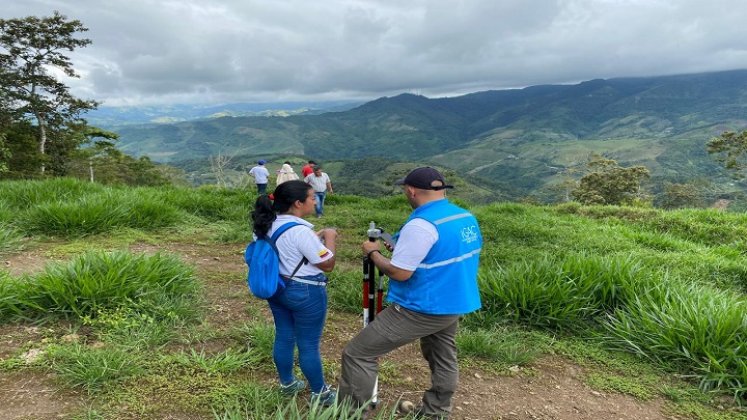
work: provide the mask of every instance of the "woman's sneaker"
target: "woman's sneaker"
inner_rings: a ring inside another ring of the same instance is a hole
[[[294,381],[289,384],[280,386],[280,393],[285,396],[293,396],[305,389],[306,385],[304,381],[299,379],[295,379]]]
[[[311,402],[312,404],[316,403],[324,407],[332,406],[335,402],[337,397],[337,392],[328,385],[326,385],[321,392],[316,393],[314,392],[311,393]]]

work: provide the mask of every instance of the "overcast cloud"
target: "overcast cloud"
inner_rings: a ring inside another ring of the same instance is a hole
[[[739,0],[405,0],[4,0],[0,17],[49,16],[55,10],[81,22],[91,30],[83,35],[94,42],[70,56],[82,78],[68,82],[79,97],[99,100],[110,106],[179,103],[265,102],[299,100],[352,99],[363,100],[410,91],[432,97],[550,83],[569,83],[596,78],[663,75],[747,68],[747,4]]]

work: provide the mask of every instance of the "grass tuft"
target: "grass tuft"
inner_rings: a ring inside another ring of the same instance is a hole
[[[124,252],[105,253],[101,252],[92,252],[83,255],[66,264],[53,264],[46,267],[45,271],[24,281],[3,282],[8,293],[5,300],[0,302],[0,313],[6,320],[12,314],[34,319],[43,319],[52,317],[75,318],[82,320],[91,319],[129,307],[134,312],[147,314],[157,321],[191,319],[195,316],[200,287],[191,269],[174,256],[162,254],[150,255],[135,255]]]

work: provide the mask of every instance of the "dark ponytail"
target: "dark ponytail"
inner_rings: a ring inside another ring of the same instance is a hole
[[[257,198],[254,211],[251,214],[254,232],[257,237],[266,237],[273,223],[276,219],[278,214],[286,214],[293,204],[297,201],[305,202],[308,196],[308,192],[311,186],[300,180],[293,180],[287,181],[278,186],[272,194],[273,201],[266,195],[261,195]]]

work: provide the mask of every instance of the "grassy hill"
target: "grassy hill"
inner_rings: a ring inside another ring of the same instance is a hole
[[[109,187],[67,179],[0,183],[0,253],[14,272],[0,271],[0,330],[12,339],[0,353],[0,377],[8,384],[14,375],[41,372],[59,380],[59,390],[85,390],[82,417],[93,418],[172,417],[184,412],[202,418],[301,418],[308,409],[304,402],[284,402],[273,388],[274,378],[270,362],[272,330],[262,303],[247,296],[241,252],[250,237],[247,215],[256,196],[246,189]],[[551,353],[590,364],[588,387],[665,401],[664,414],[699,418],[745,418],[735,404],[745,402],[747,324],[747,266],[742,255],[747,251],[747,216],[710,210],[667,211],[621,207],[547,206],[501,203],[469,206],[479,220],[485,241],[479,270],[483,309],[464,318],[458,344],[468,383],[473,373],[531,371],[537,358]],[[402,196],[374,199],[349,195],[331,195],[323,224],[339,229],[338,262],[329,287],[331,313],[325,340],[325,371],[331,379],[340,371],[336,358],[341,345],[358,327],[361,242],[370,219],[393,232],[411,210]],[[382,387],[386,399],[397,399],[392,389],[414,386],[405,379],[407,363],[397,358],[382,365]],[[479,401],[465,416],[496,415],[495,408]],[[29,333],[37,323],[46,325],[44,334]],[[45,265],[28,258],[35,255],[49,262]]]

